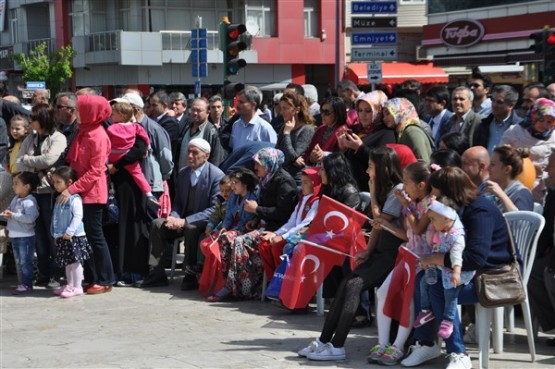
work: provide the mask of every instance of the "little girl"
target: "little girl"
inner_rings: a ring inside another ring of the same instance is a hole
[[[0,215],[7,218],[7,227],[15,258],[19,279],[17,287],[11,292],[15,295],[22,295],[32,292],[33,278],[33,261],[35,250],[35,222],[38,217],[38,206],[35,197],[30,193],[38,187],[40,181],[37,173],[25,172],[21,172],[13,178],[13,190],[16,196],[12,200],[7,209]]]
[[[18,114],[13,116],[10,122],[10,129],[9,131],[11,139],[11,146],[9,150],[9,160],[7,168],[10,173],[14,174],[16,173],[15,162],[21,147],[22,143],[30,131],[30,124],[29,120],[25,117]]]
[[[150,141],[145,129],[140,124],[131,121],[133,114],[133,108],[128,102],[115,102],[112,106],[112,117],[113,124],[108,127],[107,133],[111,143],[111,151],[108,160],[111,165],[121,159],[133,146],[137,138],[141,139],[149,147]],[[124,166],[124,168],[131,176],[141,191],[145,194],[148,204],[154,206],[159,206],[158,201],[151,191],[151,187],[145,177],[138,161]]]
[[[83,268],[82,263],[89,258],[92,251],[86,237],[82,220],[83,216],[83,206],[81,198],[77,193],[69,197],[68,201],[63,204],[56,202],[53,212],[51,228],[52,237],[54,237],[57,250],[55,260],[60,267],[65,267],[67,284],[54,290],[54,294],[59,295],[65,298],[69,298],[82,295]],[[77,174],[72,168],[65,166],[61,166],[53,173],[52,178],[55,190],[59,193],[63,192],[73,183],[77,180]]]
[[[402,212],[405,218],[405,223],[407,242],[403,245],[417,255],[426,255],[432,253],[426,236],[429,232],[430,220],[424,215],[433,197],[430,193],[429,178],[430,172],[426,165],[420,162],[409,164],[403,171],[403,191],[397,190],[395,195],[404,208]],[[412,322],[406,327],[399,325],[397,336],[393,345],[389,345],[391,322],[391,318],[383,314],[383,310],[391,280],[392,274],[391,272],[377,291],[377,302],[376,311],[378,326],[378,344],[371,349],[367,359],[389,365],[396,365],[404,355],[403,347],[412,329]],[[400,237],[405,231],[387,223],[387,230]],[[413,311],[412,301],[407,301],[411,306]],[[415,315],[411,312],[411,318]]]
[[[429,240],[434,253],[449,253],[453,269],[441,266],[441,278],[444,288],[445,306],[443,319],[438,332],[438,336],[444,339],[450,337],[453,331],[453,321],[456,313],[457,315],[458,294],[463,284],[467,283],[474,277],[475,271],[461,273],[462,261],[462,255],[465,245],[465,235],[464,228],[453,206],[455,202],[445,197],[441,197],[431,203],[426,213],[435,231]],[[435,318],[432,311],[428,292],[429,286],[437,283],[437,266],[431,265],[423,265],[426,270],[426,275],[420,280],[421,302],[422,309],[416,318],[415,327],[418,327],[431,321]]]

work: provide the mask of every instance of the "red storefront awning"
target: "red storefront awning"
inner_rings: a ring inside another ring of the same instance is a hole
[[[448,74],[441,67],[434,67],[432,63],[421,64],[401,63],[382,63],[382,83],[387,84],[394,84],[401,83],[409,79],[417,80],[422,83],[447,83],[449,78]],[[350,63],[347,68],[348,78],[356,84],[361,85],[369,84],[367,77],[367,63]]]

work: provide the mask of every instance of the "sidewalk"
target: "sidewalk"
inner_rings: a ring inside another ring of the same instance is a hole
[[[352,331],[346,343],[348,359],[341,362],[311,362],[296,355],[297,350],[319,335],[324,319],[313,313],[306,315],[292,315],[266,302],[255,301],[207,303],[195,292],[179,291],[180,277],[171,282],[169,287],[146,290],[131,288],[114,288],[112,292],[102,295],[84,296],[66,300],[53,296],[51,290],[37,288],[31,296],[11,297],[11,288],[15,283],[14,276],[8,276],[1,284],[1,347],[0,368],[305,368],[309,367],[328,368],[384,368],[384,366],[366,364],[367,351],[376,341],[377,331],[375,326]],[[505,334],[505,354],[490,354],[490,368],[555,368],[554,349],[545,345],[545,336],[541,335],[536,347],[538,355],[535,363],[531,363],[522,322],[518,320],[515,334]],[[440,358],[421,367],[445,369],[446,359]],[[470,345],[469,350],[474,367],[478,367],[477,345]]]

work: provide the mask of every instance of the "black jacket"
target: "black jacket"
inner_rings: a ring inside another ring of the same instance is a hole
[[[481,124],[477,126],[474,132],[473,145],[476,146],[482,146],[488,149],[488,145],[490,137],[490,126],[494,118],[492,113],[487,117],[481,120]],[[510,117],[508,118],[509,122],[508,127],[521,122],[522,118],[518,116],[514,110],[513,110]]]
[[[258,218],[266,222],[265,230],[269,231],[274,231],[287,222],[295,207],[297,202],[297,192],[296,183],[292,176],[282,168],[279,168],[267,184],[261,189],[259,197],[258,206],[256,213]]]

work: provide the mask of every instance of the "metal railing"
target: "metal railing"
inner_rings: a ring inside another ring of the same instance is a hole
[[[159,31],[162,35],[162,50],[187,50],[191,49],[191,31]],[[207,33],[207,49],[211,50],[215,49],[219,49],[220,41],[219,35],[218,31],[212,31],[208,30]]]
[[[120,38],[121,30],[112,31],[93,33],[87,35],[86,50],[88,52],[120,50],[120,44],[121,40]]]
[[[24,44],[26,49],[26,50],[23,51],[28,54],[30,51],[34,49],[42,43],[46,43],[47,46],[45,51],[47,55],[48,55],[56,50],[55,39],[53,38],[43,38],[45,39],[30,40],[28,41]]]

